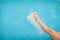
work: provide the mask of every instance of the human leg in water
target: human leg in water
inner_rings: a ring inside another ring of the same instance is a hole
[[[41,27],[44,31],[51,35],[52,39],[55,40],[60,40],[60,32],[57,32],[49,28],[47,28],[49,27],[45,25],[38,16],[37,12],[33,12],[35,13],[33,15],[36,21]]]

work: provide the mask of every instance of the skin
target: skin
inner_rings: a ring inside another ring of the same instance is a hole
[[[38,16],[37,12],[34,12],[34,15],[33,15],[38,24],[40,25],[42,29],[50,35],[51,35],[52,39],[55,40],[60,40],[60,32],[57,32],[49,28],[42,22]]]

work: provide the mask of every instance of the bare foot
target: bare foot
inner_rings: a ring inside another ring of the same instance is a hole
[[[33,15],[35,19],[35,20],[39,20],[39,18],[37,12],[34,12],[34,15]]]

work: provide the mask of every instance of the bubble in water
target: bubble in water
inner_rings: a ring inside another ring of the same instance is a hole
[[[39,33],[39,34],[43,33],[43,31],[40,26],[36,21],[34,18],[33,13],[34,15],[33,11],[31,14],[27,16],[27,20],[33,25],[34,25],[35,29],[36,27],[37,29]]]

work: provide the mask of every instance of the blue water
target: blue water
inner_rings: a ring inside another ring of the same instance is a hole
[[[41,1],[37,0],[0,0],[0,40],[51,40],[51,36],[45,32],[44,32],[40,34],[39,35],[39,31],[33,26],[35,25],[29,24],[31,23],[27,20],[27,16],[32,12],[36,12],[34,11],[38,12],[39,17],[40,17],[43,22],[44,23],[50,28],[56,31],[56,32],[60,32],[60,1],[58,0],[39,0]],[[42,29],[42,31],[43,31],[43,30]]]

